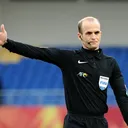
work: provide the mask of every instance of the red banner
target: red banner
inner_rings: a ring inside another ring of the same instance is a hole
[[[61,128],[63,127],[63,123],[64,117],[66,114],[66,108],[64,107],[53,106],[41,107],[11,107],[4,106],[0,108],[0,128]],[[107,119],[109,123],[109,128],[128,128],[124,122],[121,114],[118,108],[114,107],[110,107],[109,110],[109,111],[105,116]]]

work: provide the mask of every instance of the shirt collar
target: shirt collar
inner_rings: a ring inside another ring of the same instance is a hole
[[[103,52],[101,48],[100,48],[97,50],[89,50],[82,47],[81,49],[81,53],[82,52],[87,55],[88,58],[92,58],[95,57],[99,59],[102,59],[103,55]]]

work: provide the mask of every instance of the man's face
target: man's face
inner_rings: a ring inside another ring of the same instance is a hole
[[[78,33],[79,40],[80,39],[81,39],[83,47],[90,50],[95,50],[99,48],[101,37],[101,33],[100,26],[99,22],[95,21],[91,22],[85,21],[83,21],[81,28],[82,32],[80,33]]]

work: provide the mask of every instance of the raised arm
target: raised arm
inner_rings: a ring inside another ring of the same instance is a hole
[[[116,61],[114,59],[113,62],[113,70],[112,75],[110,79],[110,84],[114,92],[116,99],[117,102],[121,112],[126,123],[128,126],[128,98],[127,91],[126,87],[124,83],[124,80],[119,67]]]
[[[4,27],[4,25],[1,25],[0,40],[0,45],[5,48],[9,50],[11,52],[19,54],[29,58],[42,60],[47,62],[55,64],[60,67],[64,67],[62,66],[66,65],[67,60],[69,56],[70,56],[69,51],[65,50],[62,50],[54,48],[44,48],[36,47],[26,44],[21,43],[16,41],[11,40],[7,38],[7,33]]]

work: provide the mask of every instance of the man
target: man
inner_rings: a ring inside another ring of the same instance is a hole
[[[108,111],[108,107],[106,103],[107,99],[107,88],[109,81],[113,90],[119,107],[126,123],[128,126],[128,97],[126,93],[126,88],[124,84],[124,80],[118,65],[115,59],[111,57],[104,55],[102,49],[99,48],[101,36],[100,22],[96,18],[92,17],[86,17],[78,22],[78,37],[82,43],[82,48],[79,50],[62,50],[54,48],[41,48],[32,46],[14,41],[7,38],[7,33],[3,25],[1,25],[0,40],[0,45],[5,48],[12,52],[31,58],[35,59],[39,59],[56,65],[61,69],[63,77],[65,95],[66,103],[67,110],[68,112],[64,120],[64,128],[108,128],[108,124],[105,118],[104,119],[104,114]]]

